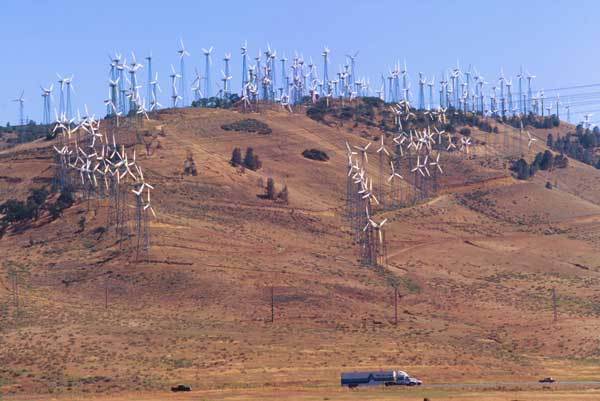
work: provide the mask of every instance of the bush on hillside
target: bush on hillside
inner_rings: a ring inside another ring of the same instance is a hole
[[[313,160],[320,161],[328,161],[329,157],[326,152],[322,151],[323,150],[316,149],[312,148],[314,149],[307,149],[302,152],[302,155],[306,158]]]
[[[235,131],[242,132],[257,133],[263,135],[267,135],[272,133],[272,129],[265,123],[254,119],[246,119],[238,121],[228,124],[222,124],[221,128],[226,131]]]

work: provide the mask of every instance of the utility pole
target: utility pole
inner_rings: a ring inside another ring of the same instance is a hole
[[[394,324],[397,325],[398,323],[398,291],[397,287],[394,287]]]
[[[553,312],[553,319],[556,324],[557,321],[557,304],[556,289],[554,288],[552,288],[552,294]]]
[[[18,280],[17,273],[18,272],[14,271],[11,274],[11,283],[12,287],[13,301],[14,305],[17,309],[18,311],[19,305]]]
[[[274,288],[272,284],[270,289],[271,299],[271,323],[275,322],[274,321]]]

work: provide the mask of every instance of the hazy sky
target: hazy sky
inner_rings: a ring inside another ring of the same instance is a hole
[[[127,55],[134,49],[140,60],[152,51],[163,90],[160,103],[168,105],[168,76],[171,63],[177,65],[178,39],[182,37],[192,56],[187,61],[188,81],[194,65],[203,68],[202,47],[214,46],[214,83],[221,67],[224,52],[232,52],[233,89],[238,90],[241,66],[239,47],[247,39],[251,56],[268,43],[280,53],[292,55],[295,50],[321,63],[320,51],[325,44],[331,48],[331,68],[337,70],[347,52],[360,50],[356,68],[360,76],[370,77],[372,82],[394,62],[406,58],[415,90],[417,72],[439,76],[444,69],[455,65],[458,58],[462,66],[474,65],[489,82],[497,77],[502,66],[506,75],[515,75],[521,64],[537,76],[535,88],[550,88],[600,82],[597,51],[600,37],[600,2],[596,1],[402,1],[398,0],[366,1],[331,0],[271,1],[248,0],[242,1],[158,1],[4,0],[1,5],[0,44],[4,57],[0,67],[0,123],[18,120],[18,104],[11,101],[25,90],[25,114],[36,121],[42,119],[42,100],[39,86],[56,82],[56,73],[75,75],[75,106],[83,109],[83,103],[99,115],[105,111],[102,101],[107,97],[108,53],[117,50]],[[145,84],[146,76],[143,69],[140,76]]]

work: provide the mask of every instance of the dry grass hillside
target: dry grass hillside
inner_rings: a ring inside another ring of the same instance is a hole
[[[503,168],[500,141],[474,146],[471,158],[443,154],[445,173],[439,195],[409,208],[377,211],[377,216],[387,217],[388,265],[380,268],[362,268],[344,216],[347,160],[344,141],[375,146],[381,131],[371,127],[319,123],[300,113],[266,110],[251,116],[228,110],[183,109],[163,111],[145,124],[145,129],[160,131],[160,146],[148,157],[140,144],[136,151],[148,181],[155,185],[153,205],[159,217],[150,221],[152,249],[137,263],[127,245],[118,244],[112,231],[99,235],[107,220],[106,202],[80,200],[55,221],[44,214],[26,229],[8,232],[0,241],[0,390],[10,398],[37,399],[43,394],[107,397],[142,391],[160,395],[175,383],[189,383],[212,400],[235,394],[248,400],[302,388],[339,399],[339,372],[356,369],[403,368],[428,383],[450,383],[533,380],[550,375],[572,380],[595,379],[600,373],[600,302],[600,207],[596,202],[600,172],[571,159],[568,168],[519,182]],[[52,183],[52,142],[40,141],[0,151],[0,203],[10,198],[25,199],[30,188]],[[256,172],[230,166],[232,148],[252,146],[264,165]],[[271,135],[224,130],[220,126],[250,117],[269,124]],[[289,204],[259,198],[269,177],[274,178],[278,190],[288,186]],[[330,156],[326,162],[305,159],[302,150],[318,147]],[[393,283],[400,283],[399,324],[393,325]],[[186,155],[192,154],[199,173],[195,176],[182,175]],[[19,306],[14,305],[10,270],[18,269]],[[553,322],[551,288],[558,293],[558,322]],[[275,321],[271,323],[271,286],[274,292]],[[545,181],[558,181],[558,188],[544,189]],[[485,135],[473,128],[473,137],[480,140]],[[378,165],[375,155],[369,160],[374,171]],[[547,131],[531,130],[542,139]],[[534,146],[542,151],[544,140]],[[85,217],[84,229],[77,223]]]

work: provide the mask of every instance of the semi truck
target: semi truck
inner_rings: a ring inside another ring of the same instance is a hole
[[[422,383],[419,379],[409,376],[406,372],[398,370],[392,370],[388,371],[353,372],[343,372],[341,375],[341,385],[353,388],[363,385],[383,385],[387,386],[398,385],[405,385],[410,386],[421,385]]]

